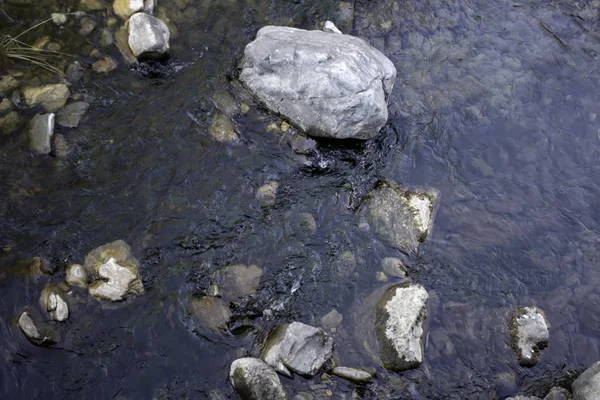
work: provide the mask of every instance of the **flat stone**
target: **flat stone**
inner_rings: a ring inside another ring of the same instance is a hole
[[[65,74],[67,78],[70,82],[77,82],[81,80],[83,78],[84,74],[84,69],[80,63],[76,61],[72,62],[74,63],[69,64],[69,65],[66,69]]]
[[[270,333],[261,357],[265,362],[284,375],[291,376],[290,370],[304,376],[315,376],[323,366],[331,359],[333,350],[333,339],[322,329],[313,327],[299,322],[294,323],[281,325],[276,328]]]
[[[273,26],[266,26],[259,30],[255,40],[246,46],[243,59],[240,80],[256,98],[273,112],[283,116],[306,134],[317,137],[367,139],[377,136],[388,117],[387,102],[396,78],[396,69],[389,59],[362,39],[348,35]]]
[[[421,242],[425,240],[432,226],[432,216],[434,204],[436,197],[435,193],[407,191],[403,191],[394,185],[384,182],[380,182],[368,197],[366,206],[362,209],[362,220],[366,225],[390,244],[403,251],[410,254],[416,253]]]
[[[262,269],[256,265],[246,266],[248,265],[239,264],[228,266],[217,273],[217,280],[223,290],[223,295],[225,299],[234,300],[248,296],[256,291],[260,283],[261,278],[264,273]]]
[[[232,314],[228,304],[223,300],[221,298],[209,296],[204,296],[200,298],[193,298],[191,301],[191,308],[202,325],[207,328],[214,331],[225,330],[231,318]]]
[[[335,367],[332,372],[336,376],[343,378],[356,383],[367,383],[371,381],[372,375],[364,370],[354,368],[342,367]]]
[[[572,384],[573,400],[596,400],[600,399],[600,361],[593,364],[578,377]]]
[[[287,395],[282,385],[276,372],[261,360],[254,358],[242,358],[234,361],[230,367],[229,378],[232,385],[242,400],[287,400]]]
[[[49,112],[53,112],[61,108],[65,105],[70,93],[66,84],[61,83],[57,84],[52,84],[36,87],[26,87],[21,90],[25,101],[28,106],[31,107],[39,105],[46,109]]]
[[[48,114],[42,114],[34,116],[30,122],[28,136],[29,134],[29,144],[31,149],[35,152],[41,154],[49,154],[51,151],[51,139],[54,132],[55,114],[50,113]]]
[[[511,318],[510,330],[512,346],[520,365],[529,367],[534,366],[538,362],[541,350],[547,347],[549,338],[549,328],[543,312],[537,308],[532,306],[518,308]]]
[[[239,136],[235,127],[231,119],[221,112],[217,111],[214,115],[212,121],[209,131],[214,140],[218,142],[231,144],[239,142]]]
[[[83,287],[87,287],[88,283],[87,274],[85,269],[82,265],[76,264],[72,264],[67,268],[66,275],[66,282],[71,285]]]
[[[423,345],[422,340],[424,332],[423,325],[427,315],[427,307],[428,295],[425,289],[420,285],[407,283],[391,286],[386,291],[375,307],[375,324],[377,340],[379,344],[383,365],[387,370],[400,371],[418,367],[423,362]]]
[[[121,19],[126,20],[131,16],[137,12],[142,10],[144,6],[144,0],[114,0],[113,5],[113,9],[116,15],[118,15]]]
[[[570,392],[563,388],[557,387],[555,387],[551,389],[551,390],[544,398],[543,400],[571,400],[572,396]]]
[[[66,106],[57,113],[56,123],[61,126],[71,128],[76,128],[87,111],[90,105],[86,102],[81,101],[79,102],[71,103]]]
[[[279,187],[279,183],[276,181],[271,181],[258,188],[255,197],[262,205],[267,206],[271,206],[275,204],[277,191]]]
[[[0,118],[0,134],[10,134],[18,130],[22,123],[21,119],[16,111],[10,111],[5,115]]]
[[[128,40],[129,46],[134,56],[139,59],[159,59],[167,56],[170,50],[169,39],[170,41],[170,31],[164,22],[146,13],[140,12],[131,16],[128,22],[129,35]]]

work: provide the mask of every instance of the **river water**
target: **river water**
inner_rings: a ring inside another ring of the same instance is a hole
[[[513,374],[520,392],[543,397],[554,384],[568,386],[575,375],[600,358],[600,87],[600,1],[381,0],[352,2],[299,0],[159,0],[172,13],[177,32],[170,61],[158,69],[121,67],[107,75],[90,74],[71,90],[94,98],[86,120],[77,129],[64,132],[75,150],[66,160],[30,154],[22,132],[0,138],[0,245],[11,248],[0,255],[0,398],[168,399],[237,398],[227,379],[229,363],[240,356],[256,354],[267,330],[281,322],[299,321],[319,326],[320,317],[335,308],[345,317],[334,335],[338,363],[377,370],[375,381],[362,389],[337,378],[323,384],[338,398],[350,398],[352,392],[364,399],[491,399],[499,374]],[[314,30],[324,20],[332,20],[346,33],[366,38],[393,61],[399,73],[389,104],[390,118],[378,138],[366,143],[319,142],[317,156],[304,161],[293,153],[281,133],[267,131],[268,124],[282,122],[253,103],[249,112],[234,119],[243,141],[237,145],[217,144],[207,132],[215,111],[213,94],[222,91],[245,98],[236,82],[237,64],[245,46],[263,25],[285,25]],[[91,249],[119,238],[129,243],[139,260],[146,293],[130,302],[109,306],[90,299],[84,291],[74,290],[70,299],[71,317],[59,327],[61,342],[53,348],[34,347],[22,335],[14,322],[24,306],[37,306],[40,291],[48,281],[62,281],[67,264],[80,263]],[[417,369],[396,375],[377,366],[362,345],[363,303],[383,284],[374,279],[382,258],[391,256],[407,259],[409,277],[424,286],[430,295],[423,364]],[[359,226],[358,204],[379,179],[388,179],[408,187],[431,187],[439,192],[433,230],[415,258],[408,258]],[[241,326],[253,326],[227,335],[199,330],[187,307],[189,297],[206,292],[212,272],[232,263],[258,264],[266,270],[257,294],[233,308]],[[516,307],[531,304],[543,309],[550,324],[550,342],[536,367],[519,368],[511,351],[507,322]],[[26,8],[0,2],[0,33],[15,33],[56,11],[74,9],[75,1],[53,1]],[[289,393],[323,393],[321,378],[281,378]],[[42,255],[58,267],[51,278],[25,274],[28,258]],[[262,207],[255,198],[255,189],[272,179],[281,183],[274,207]],[[336,260],[349,251],[356,260],[355,274],[337,275]],[[319,227],[314,235],[298,229],[297,216],[311,212]],[[81,47],[95,42],[90,37],[87,44],[67,41],[64,50],[89,63]],[[44,26],[47,34],[66,35],[55,26]],[[106,18],[102,11],[93,15],[102,27]],[[117,49],[105,50],[118,59]]]

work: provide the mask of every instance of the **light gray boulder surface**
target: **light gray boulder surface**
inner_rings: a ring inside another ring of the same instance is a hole
[[[287,396],[276,372],[268,365],[260,359],[252,358],[242,358],[234,361],[230,367],[229,378],[231,383],[242,400],[286,400]]]
[[[246,46],[239,79],[259,101],[272,111],[290,120],[292,124],[310,136],[343,139],[369,139],[375,137],[388,119],[387,100],[393,88],[396,77],[396,68],[389,59],[362,39],[348,35],[314,30],[310,31],[287,27],[267,26],[259,30],[255,40]]]
[[[158,59],[167,56],[170,50],[170,31],[164,22],[146,13],[140,12],[131,16],[128,22],[129,31],[128,42],[134,56],[140,59]]]
[[[573,382],[572,387],[573,396],[574,400],[595,400],[600,399],[600,361],[595,363],[586,370]]]

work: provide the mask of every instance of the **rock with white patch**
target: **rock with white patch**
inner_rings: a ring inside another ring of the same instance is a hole
[[[30,122],[29,127],[28,135],[30,148],[35,152],[39,154],[48,154],[52,151],[51,144],[51,138],[54,133],[55,119],[55,114],[51,113],[47,114],[42,114],[34,116]]]
[[[291,376],[290,370],[303,376],[313,376],[331,359],[333,350],[333,339],[322,329],[313,327],[299,322],[281,325],[276,328],[270,333],[261,357],[265,362],[284,375]]]
[[[69,316],[69,308],[60,290],[57,288],[55,284],[48,284],[43,288],[40,298],[40,303],[47,311],[53,320],[61,322],[66,321]]]
[[[251,93],[270,110],[283,116],[299,129],[311,136],[344,139],[369,139],[377,136],[388,117],[387,102],[396,78],[396,69],[389,59],[362,39],[348,35],[318,31],[309,31],[288,27],[266,26],[259,30],[255,40],[247,45],[245,49],[240,80]]]
[[[164,22],[150,15],[143,12],[139,12],[131,16],[128,21],[128,44],[134,56],[138,59],[159,59],[168,55],[170,50],[170,31]]]
[[[424,332],[423,324],[427,316],[428,293],[421,285],[406,283],[392,286],[386,290],[384,294],[375,306],[375,326],[377,341],[379,345],[382,363],[387,370],[400,371],[418,367],[423,362],[423,345],[422,340]]]
[[[116,14],[125,21],[132,15],[140,11],[144,8],[144,0],[114,0],[113,5],[113,9]]]
[[[393,184],[380,181],[369,195],[361,214],[361,224],[379,235],[390,244],[403,251],[410,254],[416,253],[421,242],[425,240],[431,229],[433,217],[434,206],[437,195],[432,191],[413,191],[403,190]]]
[[[229,378],[232,385],[242,400],[287,400],[287,395],[282,385],[276,372],[268,365],[261,360],[256,358],[242,358],[234,361],[230,367]]]
[[[593,364],[578,377],[572,384],[572,389],[574,400],[596,400],[600,399],[600,361]]]
[[[114,302],[125,300],[127,297],[140,295],[145,291],[138,270],[139,262],[131,253],[130,247],[121,239],[98,248],[89,253],[86,257],[84,267],[86,271],[91,272],[100,278],[89,286],[89,290],[90,294],[97,298]]]
[[[36,321],[34,319],[29,311],[23,311],[19,317],[17,323],[19,327],[28,340],[34,344],[41,346],[49,346],[57,343],[58,339],[56,333],[49,329],[44,327]]]
[[[540,351],[547,347],[549,338],[549,327],[543,312],[534,306],[528,306],[517,309],[511,318],[510,327],[511,340],[513,349],[520,365],[528,367],[534,366],[538,362],[540,355]]]

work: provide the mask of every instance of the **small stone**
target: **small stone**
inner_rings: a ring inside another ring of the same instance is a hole
[[[65,73],[67,79],[72,82],[76,82],[80,81],[83,77],[84,73],[84,69],[79,62],[75,61],[73,63],[69,64],[69,65],[66,70]]]
[[[276,181],[271,181],[266,184],[260,187],[259,188],[256,193],[256,199],[265,206],[271,206],[275,204],[277,191],[279,187],[279,183]]]
[[[223,289],[224,298],[231,300],[236,300],[248,296],[256,291],[260,283],[261,278],[264,273],[262,269],[255,265],[246,266],[242,264],[228,266],[217,273],[217,279]]]
[[[282,132],[287,132],[289,130],[290,126],[288,122],[284,121],[283,120],[280,127]]]
[[[389,280],[389,279],[385,273],[381,271],[377,271],[376,276],[376,280],[379,282],[388,282]]]
[[[58,158],[66,158],[71,153],[71,149],[64,135],[60,134],[54,134],[52,140],[52,148],[51,155]]]
[[[213,101],[217,109],[221,111],[225,115],[229,117],[234,117],[239,111],[239,107],[237,103],[236,99],[227,92],[223,90],[218,90],[213,96]]]
[[[532,306],[518,308],[511,318],[510,329],[513,350],[514,350],[520,365],[528,367],[534,366],[538,362],[541,350],[547,347],[549,338],[549,328],[545,317],[542,311],[537,308]]]
[[[116,14],[122,19],[126,21],[129,17],[138,12],[142,10],[144,6],[144,0],[114,0],[113,5],[113,9]]]
[[[241,106],[241,112],[244,114],[248,113],[250,109],[250,106],[248,104],[244,103],[242,103]]]
[[[83,116],[87,111],[90,105],[86,102],[81,101],[69,104],[62,109],[57,113],[56,123],[61,126],[70,128],[74,128],[78,126]]]
[[[106,23],[106,24],[108,28],[114,28],[119,24],[119,20],[118,19],[114,17],[109,17]]]
[[[98,59],[102,58],[102,54],[98,49],[94,48],[92,48],[89,54],[89,57]]]
[[[50,315],[52,319],[61,322],[68,320],[69,312],[68,306],[57,288],[54,284],[48,284],[43,290],[41,295],[40,302],[43,308],[45,308]]]
[[[275,122],[271,123],[266,127],[266,131],[271,133],[272,132],[277,132],[279,131],[279,127]]]
[[[100,73],[107,73],[112,71],[116,69],[118,66],[117,62],[111,57],[107,56],[102,59],[97,61],[92,64],[92,68],[95,72]]]
[[[325,329],[330,330],[337,328],[342,322],[343,320],[343,315],[339,313],[335,308],[321,318],[321,324]]]
[[[51,113],[47,114],[43,114],[34,116],[30,123],[29,130],[29,140],[30,148],[35,152],[39,154],[49,154],[51,151],[51,140],[54,130],[55,114]]]
[[[219,111],[214,114],[212,123],[209,129],[209,132],[214,139],[219,142],[226,143],[235,143],[239,141],[239,137],[237,133],[236,129],[231,119]]]
[[[13,105],[9,98],[4,98],[0,103],[0,115],[4,115],[5,114],[12,109]]]
[[[105,4],[104,0],[81,0],[80,2],[80,6],[81,6],[83,10],[92,11],[98,11],[103,9],[106,8],[106,4]]]
[[[277,374],[266,364],[262,360],[254,358],[242,358],[234,361],[230,367],[229,378],[232,385],[242,400],[287,400],[287,395],[281,383]]]
[[[391,257],[387,257],[382,260],[381,265],[384,272],[389,276],[400,278],[406,277],[406,271],[404,267],[403,263],[400,259]]]
[[[83,287],[87,287],[88,283],[87,274],[83,266],[78,264],[73,264],[68,267],[66,274],[66,281],[71,285]]]
[[[110,29],[106,28],[105,28],[101,30],[100,40],[100,44],[105,47],[107,47],[113,44],[114,40],[113,34],[112,33]]]
[[[371,374],[363,370],[354,368],[342,367],[335,367],[332,373],[337,376],[351,381],[357,383],[368,383],[372,378]]]
[[[355,255],[350,251],[343,251],[333,263],[332,268],[336,275],[340,277],[346,278],[351,276],[354,272],[357,265],[357,261]]]
[[[305,231],[311,234],[313,234],[317,231],[318,227],[316,221],[314,217],[311,213],[301,213],[299,216],[300,228]]]
[[[225,330],[231,318],[232,314],[226,302],[220,298],[209,296],[204,296],[200,298],[193,298],[191,301],[191,308],[202,325],[206,328],[214,331]]]
[[[222,290],[219,286],[215,284],[211,284],[207,291],[207,295],[209,296],[216,297],[222,297]]]
[[[297,135],[290,141],[290,145],[293,151],[297,154],[309,155],[316,151],[316,147],[317,145],[316,141],[305,136],[301,135]]]
[[[37,87],[27,87],[22,90],[23,96],[26,102],[29,107],[39,105],[45,108],[49,112],[53,112],[61,108],[65,105],[70,93],[66,84],[61,83],[57,84],[53,84]]]
[[[20,316],[18,320],[18,325],[21,330],[30,342],[37,345],[44,346],[48,346],[57,343],[56,335],[52,332],[48,330],[41,329],[38,325],[33,319],[28,311],[24,311]]]
[[[52,13],[51,16],[53,23],[54,23],[59,26],[62,25],[66,24],[67,20],[67,16],[65,14],[59,13]]]
[[[81,27],[79,31],[79,34],[83,36],[87,36],[88,35],[94,30],[97,25],[96,21],[89,17],[83,17],[80,22]]]
[[[314,396],[309,393],[304,392],[300,392],[294,396],[292,400],[314,400],[315,398]]]
[[[19,86],[19,82],[16,79],[9,75],[4,75],[0,80],[0,93],[1,95],[6,96]]]
[[[342,32],[336,27],[334,23],[330,21],[326,21],[323,28],[323,31],[326,32],[338,34],[342,34]]]
[[[10,111],[5,115],[0,118],[0,134],[9,134],[14,132],[20,128],[21,124],[21,120],[18,113],[14,111]]]
[[[146,13],[141,12],[131,16],[128,22],[129,32],[128,43],[134,56],[139,59],[159,59],[169,55],[170,47],[169,43],[170,37],[170,31],[164,22]]]

